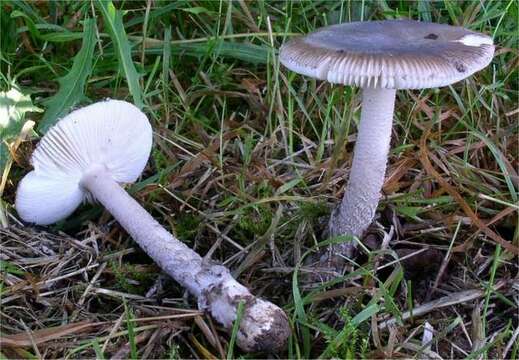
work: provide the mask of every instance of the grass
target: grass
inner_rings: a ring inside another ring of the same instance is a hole
[[[115,356],[137,358],[235,357],[342,358],[518,358],[518,257],[496,242],[503,240],[519,246],[518,205],[518,6],[516,1],[302,1],[197,1],[37,2],[4,0],[0,4],[0,92],[16,89],[24,99],[2,96],[1,107],[11,104],[17,108],[7,129],[2,128],[0,206],[1,287],[0,356],[7,358],[107,358]],[[42,130],[72,109],[108,97],[125,99],[141,106],[152,122],[155,134],[153,154],[141,179],[129,191],[160,222],[196,250],[230,267],[243,284],[287,310],[294,331],[286,351],[272,354],[245,354],[232,345],[233,337],[218,327],[176,283],[162,277],[153,263],[103,210],[94,204],[81,207],[72,217],[48,228],[23,227],[13,206],[17,182],[30,170],[29,159]],[[350,165],[359,115],[359,90],[323,83],[287,71],[277,61],[277,49],[288,38],[332,23],[400,17],[460,25],[492,35],[498,47],[492,65],[464,81],[445,88],[398,92],[389,166],[377,218],[364,240],[365,248],[351,266],[353,271],[328,283],[304,281],[315,271],[306,261],[327,241],[323,233],[329,213],[340,197]]]

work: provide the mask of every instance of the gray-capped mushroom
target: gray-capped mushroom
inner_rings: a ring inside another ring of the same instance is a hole
[[[461,80],[489,65],[494,53],[493,41],[489,36],[460,27],[407,20],[389,20],[345,23],[322,28],[306,36],[296,38],[284,44],[280,50],[280,60],[283,65],[295,72],[332,83],[362,87],[362,111],[349,179],[341,204],[333,212],[329,222],[329,236],[350,235],[360,237],[373,220],[383,184],[390,142],[396,89],[418,89],[445,86]],[[342,262],[339,254],[351,257],[354,249],[354,243],[346,243],[331,248],[325,259],[329,264]]]
[[[238,303],[244,301],[244,311],[237,337],[237,345],[247,351],[271,351],[285,346],[290,332],[287,316],[277,305],[253,296],[249,290],[234,279],[227,268],[202,259],[199,255],[167,231],[118,184],[135,182],[146,165],[152,145],[152,129],[146,116],[136,107],[124,101],[109,100],[96,103],[74,111],[60,121],[42,138],[31,158],[34,169],[23,178],[18,187],[16,199],[16,209],[23,220],[38,224],[51,224],[70,215],[83,201],[95,199],[105,207],[148,255],[167,273],[197,297],[200,308],[206,310],[227,329],[231,329],[237,314]]]

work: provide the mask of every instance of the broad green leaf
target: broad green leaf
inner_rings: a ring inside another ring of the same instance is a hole
[[[91,73],[96,39],[95,36],[95,23],[93,19],[88,19],[84,21],[84,33],[82,46],[80,50],[74,58],[72,67],[66,75],[58,80],[60,85],[59,90],[55,95],[44,101],[46,107],[46,111],[44,116],[40,122],[38,128],[40,132],[44,133],[52,126],[75,105],[84,97],[84,91],[87,79]]]
[[[110,35],[116,49],[118,60],[126,78],[129,90],[137,107],[142,109],[144,105],[142,97],[142,93],[139,82],[139,75],[137,72],[131,57],[131,47],[125,31],[122,19],[122,12],[116,9],[111,1],[107,1],[97,0],[96,5],[100,10],[104,19],[104,24]]]
[[[7,147],[7,143],[16,138],[19,134],[25,122],[25,113],[30,112],[40,112],[41,110],[34,106],[29,95],[23,95],[15,86],[6,92],[0,92],[0,175],[10,155]]]

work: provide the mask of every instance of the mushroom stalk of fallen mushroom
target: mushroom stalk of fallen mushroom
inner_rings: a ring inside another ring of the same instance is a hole
[[[396,89],[370,88],[364,88],[362,96],[362,108],[359,128],[355,146],[353,160],[348,183],[341,203],[332,214],[329,224],[329,232],[331,236],[336,236],[347,234],[360,237],[373,220],[381,194],[381,189],[383,184],[390,144],[393,114],[396,93]],[[338,245],[341,253],[351,257],[353,248],[347,243]]]
[[[98,200],[111,213],[151,258],[166,272],[197,297],[200,308],[209,311],[216,320],[229,330],[236,319],[239,302],[244,302],[244,313],[237,332],[237,345],[245,351],[271,351],[285,346],[291,331],[285,314],[278,306],[254,296],[249,290],[234,279],[227,268],[202,259],[197,253],[174,237],[156,221],[131,197],[118,185],[122,183],[132,183],[139,177],[147,162],[152,144],[152,129],[146,116],[134,106],[122,101],[110,100],[97,103],[72,112],[56,124],[42,139],[33,153],[31,160],[34,169],[19,182],[16,199],[16,208],[22,220],[42,225],[51,224],[67,217],[85,200]]]
[[[244,300],[249,308],[246,316],[242,318],[241,330],[252,340],[254,335],[263,333],[268,326],[278,326],[282,324],[279,320],[283,320],[285,316],[281,309],[271,303],[256,298],[242,285],[233,278],[226,267],[206,262],[194,251],[171,235],[114,180],[104,166],[95,164],[82,177],[80,184],[94,196],[114,217],[149,256],[167,273],[197,297],[201,308],[208,308],[213,317],[225,327],[230,328],[236,317],[237,307],[240,300]]]
[[[209,290],[218,286],[223,282],[236,281],[234,280],[224,279],[231,276],[227,273],[222,279],[220,268],[216,272],[211,270],[213,266],[204,263],[201,257],[186,245],[178,240],[162,227],[155,219],[112,179],[109,172],[101,165],[94,165],[86,172],[81,181],[81,185],[92,194],[94,198],[102,204],[141,247],[162,269],[197,297],[204,297]],[[219,320],[231,314],[217,314],[216,318]],[[232,319],[228,321],[220,321],[225,325],[232,323]]]
[[[204,297],[208,291],[221,285],[222,282],[230,282],[225,276],[221,277],[221,271],[212,271],[212,266],[203,262],[201,256],[173,236],[163,227],[114,180],[103,165],[93,165],[83,176],[80,184],[86,190],[109,211],[118,222],[149,256],[167,273],[197,297]],[[232,314],[216,314],[219,321],[224,317]],[[225,325],[231,325],[231,321],[220,321]]]

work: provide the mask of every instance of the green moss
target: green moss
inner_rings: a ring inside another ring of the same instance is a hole
[[[135,294],[143,294],[152,284],[157,274],[153,272],[142,272],[136,265],[124,263],[123,265],[115,262],[110,262],[109,266],[114,276],[115,282],[115,289]]]
[[[199,226],[202,221],[200,217],[190,213],[183,213],[178,215],[175,219],[175,231],[178,238],[185,242],[193,241],[199,229]]]
[[[330,210],[326,203],[322,202],[313,203],[311,202],[301,202],[299,205],[299,211],[301,216],[309,221],[313,221],[323,216],[326,216],[330,214]]]
[[[262,235],[266,232],[270,225],[272,220],[272,216],[273,212],[268,206],[264,205],[259,206],[251,207],[246,208],[243,210],[238,223],[239,228],[254,235]]]

